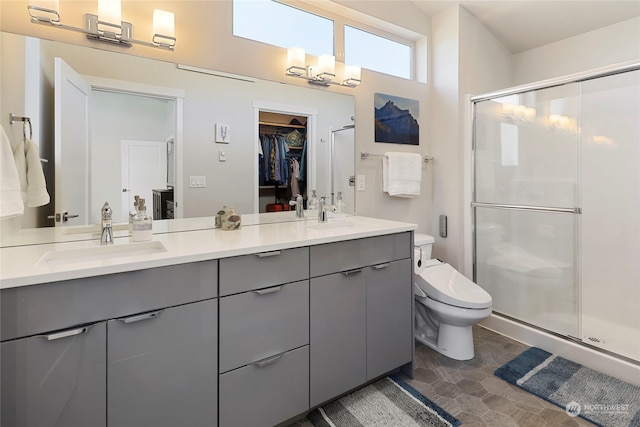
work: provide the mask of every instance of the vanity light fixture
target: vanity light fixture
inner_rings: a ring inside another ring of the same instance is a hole
[[[88,39],[116,44],[121,46],[130,47],[133,43],[151,47],[173,50],[176,43],[174,17],[174,13],[156,9],[153,14],[153,34],[151,42],[133,39],[133,25],[121,19],[121,0],[98,0],[98,15],[85,13],[85,28],[81,28],[67,25],[61,23],[58,0],[30,0],[28,7],[31,22],[50,25],[58,28],[84,33]]]
[[[304,49],[296,47],[288,48],[286,75],[294,77],[302,78],[313,84],[328,86],[333,85],[345,86],[355,88],[361,83],[361,67],[344,65],[344,80],[341,82],[334,81],[335,77],[335,57],[331,55],[322,55],[318,58],[318,62],[317,66],[311,65],[306,67],[305,60],[305,53]]]

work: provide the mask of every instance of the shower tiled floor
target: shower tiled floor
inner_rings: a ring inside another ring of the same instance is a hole
[[[564,410],[506,382],[493,375],[495,370],[524,351],[528,346],[478,326],[474,326],[475,358],[468,361],[456,361],[448,358],[421,344],[416,342],[414,379],[404,378],[408,383],[462,422],[462,427],[488,426],[492,427],[525,426],[537,427],[576,426],[591,426],[594,425],[580,418],[570,418]],[[312,427],[311,423],[305,418],[288,427]]]

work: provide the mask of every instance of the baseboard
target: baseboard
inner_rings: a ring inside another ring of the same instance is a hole
[[[498,315],[493,314],[478,324],[480,326],[528,345],[538,347],[544,350],[561,356],[574,362],[635,385],[640,387],[640,365],[627,361],[555,335],[516,322]]]

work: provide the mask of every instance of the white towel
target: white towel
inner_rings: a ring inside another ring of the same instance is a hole
[[[14,155],[15,163],[18,173],[23,202],[30,207],[36,207],[48,204],[51,200],[46,188],[46,183],[40,159],[39,150],[38,146],[31,140],[27,139],[28,140],[19,142],[14,151]]]
[[[388,192],[389,196],[404,197],[415,197],[420,195],[421,180],[422,174],[422,166],[423,160],[421,154],[413,153],[385,152],[383,160],[383,191]]]
[[[9,139],[1,125],[0,128],[0,184],[0,218],[7,218],[24,214],[24,206],[21,195],[20,182]]]

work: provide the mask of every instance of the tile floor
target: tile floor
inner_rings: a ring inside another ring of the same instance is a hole
[[[548,427],[592,426],[592,424],[580,418],[570,418],[564,410],[506,382],[493,375],[496,369],[517,356],[528,347],[523,344],[478,326],[474,326],[475,358],[468,361],[456,361],[448,358],[421,344],[416,342],[415,357],[415,370],[413,379],[405,378],[408,383],[462,422],[462,427],[506,427],[515,426]],[[302,419],[288,427],[314,427],[307,419]]]

